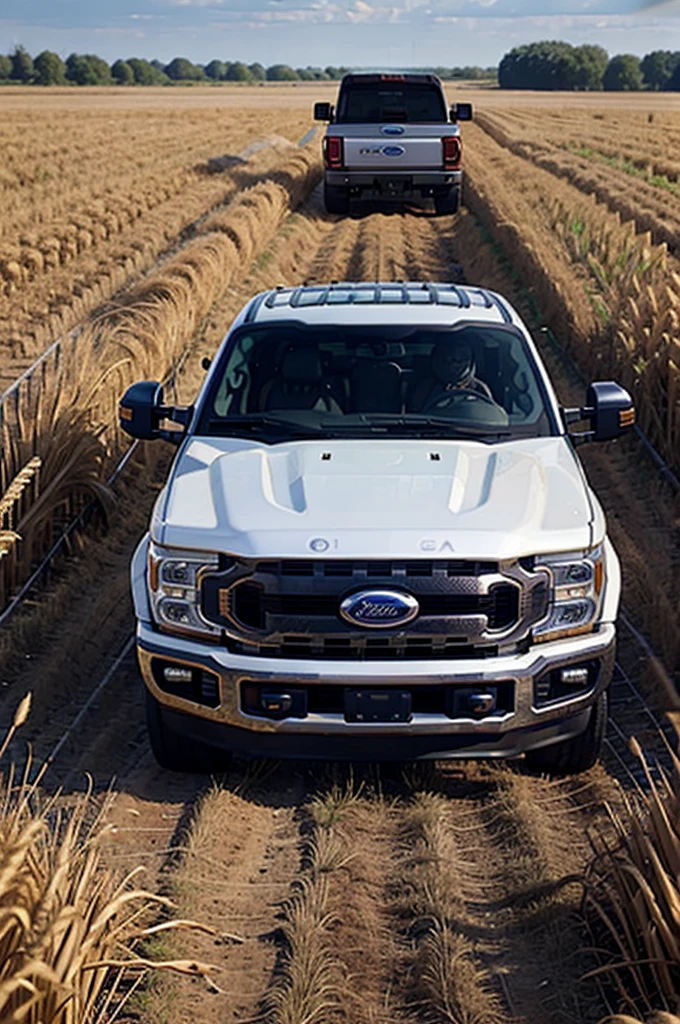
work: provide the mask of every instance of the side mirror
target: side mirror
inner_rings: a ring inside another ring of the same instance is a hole
[[[314,119],[318,121],[323,121],[330,122],[333,120],[334,108],[332,104],[325,102],[318,102],[314,104]]]
[[[617,438],[635,425],[635,412],[632,398],[626,390],[612,380],[592,383],[587,392],[586,399],[587,405],[576,409],[564,409],[564,416],[567,424],[584,420],[590,420],[590,431],[570,434],[576,443],[588,441],[604,441]]]
[[[458,103],[450,107],[450,118],[451,122],[455,123],[459,121],[471,121],[473,117],[472,107],[472,103]]]
[[[122,429],[134,439],[149,440],[163,438],[179,444],[184,434],[184,430],[190,421],[194,407],[173,407],[163,405],[163,390],[160,383],[153,381],[143,381],[130,385],[119,403],[119,422]],[[165,419],[172,421],[168,429],[161,429],[160,422]],[[178,425],[175,429],[171,429],[174,422]]]

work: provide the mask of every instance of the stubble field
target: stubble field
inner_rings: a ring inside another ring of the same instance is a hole
[[[108,829],[101,842],[102,865],[122,870],[145,866],[144,886],[172,896],[175,916],[200,920],[214,932],[147,939],[142,951],[155,959],[188,958],[213,967],[190,978],[145,981],[121,1013],[148,1022],[260,1021],[277,1024],[594,1024],[620,1008],[643,1019],[651,1009],[675,1009],[676,969],[654,971],[680,948],[676,914],[667,928],[642,916],[617,950],[599,925],[608,862],[602,847],[619,843],[614,815],[628,828],[626,804],[641,776],[625,740],[634,733],[649,752],[667,758],[659,733],[680,667],[679,500],[668,478],[680,472],[680,101],[673,97],[538,97],[461,89],[448,96],[474,101],[476,122],[463,126],[466,207],[454,218],[408,208],[329,218],[321,202],[320,134],[300,146],[311,126],[311,103],[335,96],[329,85],[250,89],[0,91],[0,392],[8,389],[0,420],[0,614],[67,525],[94,497],[102,507],[47,580],[0,623],[0,738],[25,692],[33,692],[33,709],[18,738],[31,741],[36,762],[51,758],[42,787],[69,806],[93,776],[92,803],[103,807]],[[139,447],[111,483],[126,446],[115,425],[116,399],[131,380],[172,378],[178,401],[190,401],[202,378],[201,359],[212,354],[240,306],[259,289],[305,280],[461,280],[507,294],[534,330],[564,405],[581,403],[586,380],[614,376],[633,391],[642,428],[671,471],[662,475],[638,439],[580,450],[623,562],[625,611],[613,703],[613,722],[602,765],[576,780],[549,781],[506,766],[467,763],[396,769],[237,762],[231,773],[215,781],[164,772],[154,764],[145,735],[142,689],[134,661],[127,568],[173,454],[159,446]],[[53,353],[18,387],[11,386],[50,345]],[[677,805],[662,800],[677,838]],[[677,853],[666,871],[677,893]],[[591,974],[620,959],[626,970]],[[662,882],[656,910],[669,892]]]

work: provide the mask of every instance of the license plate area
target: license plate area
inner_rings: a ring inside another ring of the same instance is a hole
[[[407,722],[411,720],[411,692],[403,690],[388,690],[346,689],[344,696],[344,717],[347,722],[361,722],[380,723]]]

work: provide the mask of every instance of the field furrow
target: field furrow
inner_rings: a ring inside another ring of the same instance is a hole
[[[616,783],[632,789],[633,776],[611,748],[600,765],[578,780],[553,782],[510,768],[467,763],[389,769],[236,761],[232,770],[215,781],[164,772],[150,755],[144,722],[144,694],[132,651],[134,617],[129,596],[128,565],[175,451],[160,445],[140,446],[117,481],[107,520],[93,521],[43,591],[22,606],[0,634],[0,736],[24,693],[34,692],[34,709],[14,753],[30,738],[36,760],[54,756],[44,787],[68,803],[91,775],[98,805],[110,794],[106,863],[117,868],[146,867],[146,882],[173,897],[175,915],[201,921],[208,930],[147,940],[150,956],[194,958],[214,967],[209,980],[170,978],[143,987],[133,1012],[147,1024],[215,1024],[229,1020],[297,1024],[597,1024],[609,1010],[600,990],[582,977],[594,964],[580,910],[592,830],[607,827],[604,805],[621,803]],[[441,219],[421,211],[375,212],[340,219],[324,214],[317,158],[299,150],[264,168],[258,183],[233,174],[219,186],[230,202],[209,202],[215,182],[169,200],[155,215],[169,253],[156,271],[119,295],[91,325],[92,352],[129,361],[96,410],[102,421],[113,416],[119,391],[131,378],[161,379],[184,352],[176,384],[176,402],[190,404],[204,377],[202,360],[213,355],[234,315],[258,290],[305,281],[423,279],[484,284],[505,293],[535,330],[561,402],[572,406],[584,400],[583,374],[602,368],[593,347],[610,343],[593,297],[614,305],[614,291],[596,287],[593,257],[621,226],[605,208],[602,232],[585,254],[563,226],[584,199],[574,186],[472,125],[465,128],[469,210]],[[605,508],[612,538],[622,558],[627,613],[652,637],[670,671],[679,665],[680,557],[675,500],[631,441],[582,450],[586,469]],[[634,690],[618,691],[614,719],[624,736],[635,731],[660,755],[664,747]],[[648,658],[629,634],[619,648],[625,677],[644,691],[655,715],[663,701]],[[186,137],[198,147],[199,118]],[[123,232],[104,256],[125,248]],[[17,172],[18,156],[12,157],[8,180]]]
[[[667,167],[663,182],[652,183],[661,173],[650,169],[647,178],[640,169],[624,170],[624,157],[613,156],[606,147],[599,148],[597,136],[589,147],[585,139],[554,142],[536,125],[536,136],[507,124],[505,115],[482,112],[476,121],[494,140],[517,156],[568,182],[586,195],[593,195],[624,220],[633,222],[638,232],[648,231],[656,244],[665,243],[676,256],[680,245],[680,196],[672,191],[678,174]]]

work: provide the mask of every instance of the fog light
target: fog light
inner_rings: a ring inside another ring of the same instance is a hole
[[[482,691],[471,694],[468,698],[468,706],[470,711],[474,714],[487,714],[495,710],[496,704],[496,692]]]
[[[260,702],[262,709],[269,714],[278,715],[285,715],[293,708],[293,696],[287,693],[279,693],[266,691],[262,691],[260,695]]]
[[[568,686],[586,686],[589,678],[589,672],[587,667],[562,668],[560,678],[562,683]]]
[[[182,683],[191,684],[193,677],[191,668],[178,666],[165,666],[163,670],[163,676],[166,682],[171,683]]]

